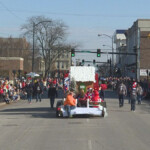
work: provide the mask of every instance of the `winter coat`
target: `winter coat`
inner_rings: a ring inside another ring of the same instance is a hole
[[[57,96],[57,91],[55,87],[50,87],[48,91],[48,95],[49,99],[50,97],[54,97]]]
[[[33,86],[31,84],[27,84],[25,87],[25,92],[26,90],[27,95],[32,95],[33,93]]]
[[[37,93],[40,94],[44,91],[42,91],[42,86],[41,88],[40,84],[36,84],[34,88],[34,93],[37,94]]]
[[[143,95],[143,90],[141,86],[138,86],[137,89],[137,94],[139,95]]]
[[[118,90],[118,95],[126,95],[127,93],[127,88],[126,87],[123,83],[119,85]]]
[[[131,99],[136,99],[137,95],[137,88],[133,88],[131,92]]]
[[[72,94],[68,94],[64,103],[64,107],[65,105],[76,106],[76,100],[74,99]]]

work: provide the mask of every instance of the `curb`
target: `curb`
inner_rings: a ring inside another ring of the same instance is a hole
[[[2,106],[6,105],[5,101],[4,103],[3,101],[1,104],[0,102],[0,106]]]
[[[9,105],[5,102],[1,102],[0,105],[0,107],[5,105]],[[14,103],[14,101],[12,101],[8,104]],[[18,100],[15,102],[20,101],[20,99]]]

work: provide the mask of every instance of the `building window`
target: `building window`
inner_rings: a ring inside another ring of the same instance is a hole
[[[64,51],[62,51],[62,58],[64,58]]]
[[[66,69],[68,69],[69,65],[68,66],[68,62],[66,62]]]
[[[64,68],[64,62],[62,62],[62,67],[60,68]]]
[[[69,56],[68,52],[66,52],[66,58],[70,57]]]
[[[59,67],[59,62],[57,62],[57,70]]]

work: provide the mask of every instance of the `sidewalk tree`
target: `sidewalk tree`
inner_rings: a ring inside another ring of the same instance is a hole
[[[67,28],[68,28],[62,21],[54,20],[40,16],[36,16],[38,17],[31,17],[27,22],[27,24],[22,25],[23,35],[24,36],[33,43],[33,29],[34,31],[34,40],[35,58],[40,55],[43,59],[45,64],[45,76],[47,76],[49,71],[51,71],[51,68],[58,57],[59,56],[65,51],[69,51],[71,48],[69,44],[64,44],[66,39],[67,33]]]

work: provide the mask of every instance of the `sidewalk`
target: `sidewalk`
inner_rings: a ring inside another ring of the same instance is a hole
[[[4,102],[0,102],[0,107],[4,105],[6,105],[6,103]]]
[[[9,105],[9,104],[22,100],[20,99],[16,101],[10,101],[10,103],[8,104],[5,103],[7,102],[0,102],[0,107],[5,105]]]

